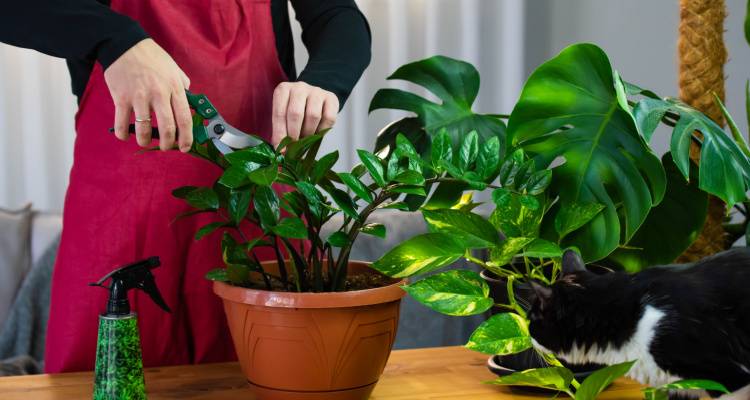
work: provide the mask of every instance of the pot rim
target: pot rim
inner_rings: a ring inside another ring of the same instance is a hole
[[[405,278],[382,287],[344,292],[324,292],[318,293],[304,292],[306,293],[273,291],[258,289],[253,289],[236,286],[220,281],[214,281],[213,286],[214,293],[226,301],[237,303],[259,306],[282,308],[342,308],[363,306],[386,303],[401,300],[407,293],[401,288],[408,283]],[[349,267],[354,267],[356,271],[370,270],[369,262],[350,260]],[[274,260],[262,264],[275,264]]]

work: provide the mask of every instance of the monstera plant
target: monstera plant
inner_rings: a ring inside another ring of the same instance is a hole
[[[444,57],[435,57],[403,66],[393,77],[420,84],[444,101],[440,105],[403,91],[380,90],[370,109],[386,107],[412,111],[417,115],[403,119],[381,132],[377,145],[384,151],[394,146],[394,134],[401,128],[420,139],[419,153],[433,166],[442,166],[435,156],[445,153],[450,139],[454,152],[464,148],[460,137],[470,131],[490,131],[495,135],[478,136],[480,149],[484,138],[506,144],[497,157],[503,160],[495,178],[486,175],[479,186],[474,173],[443,168],[456,181],[449,187],[446,182],[414,203],[419,205],[430,232],[402,242],[372,265],[389,276],[406,277],[438,272],[410,283],[405,289],[416,300],[441,313],[458,316],[479,314],[491,310],[499,311],[477,328],[466,346],[493,355],[507,355],[532,348],[525,314],[529,305],[519,299],[517,283],[531,280],[551,283],[558,277],[563,250],[573,248],[588,262],[604,263],[633,272],[648,266],[672,261],[695,240],[705,221],[708,193],[720,198],[730,207],[745,200],[750,183],[750,153],[741,134],[729,135],[702,113],[672,98],[664,98],[622,80],[603,51],[593,44],[577,44],[567,48],[532,72],[504,128],[499,115],[476,115],[469,108],[479,85],[478,73],[465,63]],[[493,382],[497,384],[530,385],[556,389],[578,399],[593,399],[609,382],[628,371],[632,363],[607,367],[580,383],[550,354],[543,355],[551,367],[520,372]],[[490,286],[472,269],[437,272],[461,257],[504,280],[508,294],[501,299],[490,296]],[[478,205],[467,200],[466,189],[491,189],[494,206],[486,215],[472,211]],[[659,124],[671,127],[670,151],[660,158],[649,145]],[[698,166],[689,161],[690,142],[700,143],[701,155]],[[650,396],[662,395],[668,388],[650,389]],[[489,257],[477,258],[475,250],[485,250]],[[698,387],[701,383],[683,382],[684,387]]]

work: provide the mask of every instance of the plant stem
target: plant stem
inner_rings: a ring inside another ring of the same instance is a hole
[[[470,250],[467,249],[464,255],[464,257],[466,260],[478,265],[486,269],[488,269],[484,261],[481,260],[475,257],[471,254]]]
[[[272,289],[269,278],[264,269],[262,265],[257,258],[252,250],[246,250],[246,256],[249,252],[253,256],[257,264],[264,281],[268,290]],[[239,226],[234,226],[235,230],[239,233],[240,237],[247,243],[249,241],[245,233],[241,230]]]
[[[345,283],[348,270],[348,263],[349,257],[352,247],[362,225],[362,221],[366,221],[371,213],[383,202],[387,199],[386,191],[385,189],[376,195],[375,199],[364,208],[357,220],[353,221],[349,231],[347,244],[340,250],[334,270],[334,278],[332,284],[332,290],[337,291],[343,289],[343,284]]]
[[[277,260],[277,264],[279,269],[279,273],[285,287],[289,286],[287,270],[284,257],[281,252],[279,248],[279,242],[278,237],[272,236],[273,243],[273,247]]]

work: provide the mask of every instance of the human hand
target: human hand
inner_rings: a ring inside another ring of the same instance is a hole
[[[339,104],[337,96],[331,92],[308,84],[304,82],[282,82],[276,88],[273,95],[272,144],[277,145],[284,137],[288,136],[295,140],[311,135],[319,131],[332,127],[335,122],[339,109]]]
[[[128,141],[129,135],[128,131],[131,115],[134,111],[136,119],[136,138],[139,145],[146,148],[152,140],[151,110],[155,113],[158,123],[160,149],[165,151],[174,148],[176,135],[181,152],[188,152],[192,144],[192,117],[185,92],[190,85],[190,81],[169,54],[151,39],[144,39],[125,52],[103,72],[115,105],[114,131],[117,138]]]

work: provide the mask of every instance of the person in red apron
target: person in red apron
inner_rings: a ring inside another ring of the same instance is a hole
[[[151,128],[159,125],[161,150],[189,150],[192,141],[190,113],[183,90],[206,94],[229,122],[243,131],[255,133],[277,143],[287,135],[295,139],[331,126],[340,107],[369,61],[370,37],[366,21],[351,0],[292,0],[311,59],[296,82],[286,82],[295,75],[286,0],[112,0],[108,7],[94,0],[32,0],[10,3],[0,18],[0,41],[68,58],[74,90],[79,96],[74,157],[63,215],[63,231],[53,278],[46,346],[45,371],[51,373],[94,369],[98,316],[108,294],[87,286],[117,266],[157,254],[163,265],[154,272],[163,295],[173,312],[167,315],[141,293],[133,293],[131,303],[139,315],[144,365],[151,366],[227,361],[236,358],[221,304],[203,275],[221,264],[219,233],[197,242],[192,239],[197,229],[216,217],[204,213],[172,223],[172,219],[189,207],[171,196],[171,190],[184,185],[210,185],[222,172],[205,161],[174,151],[139,153],[141,147],[152,145]],[[134,121],[137,138],[129,138],[126,127]],[[113,125],[121,142],[107,133]]]

